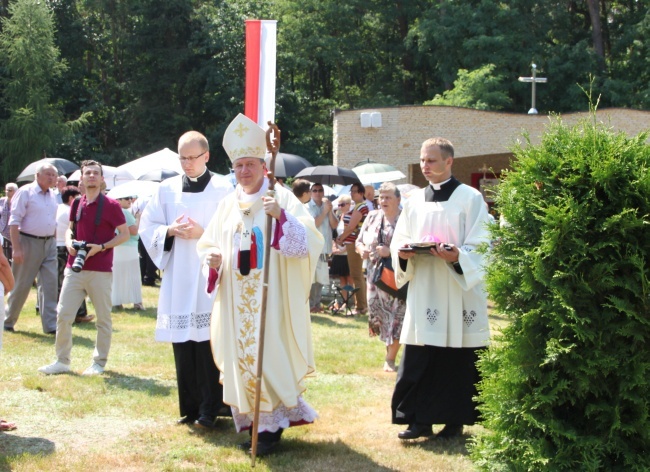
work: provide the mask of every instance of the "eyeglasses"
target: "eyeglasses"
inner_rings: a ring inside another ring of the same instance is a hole
[[[123,198],[118,198],[118,200],[128,200],[130,201],[135,199],[137,197],[121,197]]]
[[[351,203],[342,203],[338,204],[338,207],[343,207],[348,205]]]
[[[311,192],[314,193],[323,193],[324,191],[324,189],[320,188],[316,188],[318,189],[311,189]]]
[[[179,156],[179,161],[180,159],[181,163],[192,162],[194,161],[205,154],[205,153],[208,152],[207,150],[196,156],[189,156],[185,157]]]

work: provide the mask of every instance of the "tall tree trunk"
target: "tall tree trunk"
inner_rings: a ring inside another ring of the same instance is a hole
[[[605,56],[603,35],[600,12],[600,4],[599,0],[587,0],[587,1],[592,28],[592,36],[593,46],[598,57],[600,59],[601,65],[604,65]]]

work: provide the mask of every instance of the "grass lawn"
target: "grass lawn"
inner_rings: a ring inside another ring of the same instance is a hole
[[[54,361],[54,337],[42,333],[40,321],[34,310],[35,292],[31,294],[13,333],[4,332],[3,351],[0,355],[0,417],[18,423],[18,430],[0,434],[0,470],[25,471],[101,471],[250,470],[250,456],[236,447],[247,438],[247,434],[236,434],[230,420],[220,418],[218,430],[204,433],[187,426],[177,426],[178,410],[172,345],[153,341],[158,288],[143,287],[145,312],[136,312],[128,309],[114,313],[112,347],[105,374],[98,377],[83,377],[79,374],[91,364],[96,330],[93,322],[73,327],[72,374],[44,376],[36,368]],[[319,314],[312,316],[317,373],[309,382],[305,398],[321,415],[315,424],[287,430],[278,454],[257,460],[256,470],[319,471],[458,471],[473,470],[465,445],[470,435],[481,433],[481,426],[468,427],[462,439],[450,441],[420,440],[403,443],[396,438],[402,426],[390,424],[390,400],[396,375],[382,372],[385,349],[380,341],[368,337],[366,320]]]

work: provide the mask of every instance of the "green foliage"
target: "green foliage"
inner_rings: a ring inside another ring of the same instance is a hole
[[[454,82],[454,88],[443,93],[442,95],[438,94],[431,100],[424,102],[424,105],[442,105],[472,108],[483,110],[500,110],[506,107],[510,103],[510,99],[500,88],[503,80],[503,76],[497,76],[493,75],[495,64],[488,64],[480,68],[469,72],[463,69],[458,71],[458,77]]]
[[[646,145],[647,132],[631,139],[594,120],[569,127],[554,118],[540,144],[533,147],[528,140],[516,149],[513,168],[498,189],[497,205],[508,224],[492,231],[496,242],[487,271],[487,288],[498,312],[508,316],[511,322],[480,362],[483,380],[480,385],[481,413],[489,433],[476,439],[471,455],[482,470],[650,470],[650,403],[650,270],[647,265],[650,252],[650,146]]]
[[[3,155],[3,177],[13,179],[25,165],[40,158],[62,136],[68,134],[86,121],[87,115],[76,121],[65,123],[59,108],[51,104],[52,80],[59,78],[66,70],[65,64],[60,60],[59,51],[54,42],[54,30],[52,14],[45,3],[35,0],[17,0],[9,6],[10,18],[3,18],[0,36],[0,56],[5,66],[7,75],[4,79],[3,104],[8,112],[8,118],[0,124],[0,150]]]
[[[525,113],[530,107],[530,84],[518,83],[516,77],[530,74],[530,62],[537,63],[540,76],[548,77],[548,83],[537,87],[537,107],[541,113],[584,110],[581,88],[593,75],[604,106],[650,108],[650,56],[646,40],[650,33],[650,4],[646,2],[599,2],[605,58],[594,53],[591,20],[586,2],[515,0],[506,2],[491,0],[400,0],[232,0],[226,1],[194,0],[15,0],[12,5],[40,5],[29,14],[43,12],[54,28],[47,27],[14,62],[5,57],[0,64],[0,94],[7,99],[0,106],[0,124],[7,122],[0,157],[20,167],[17,159],[31,160],[47,152],[75,160],[91,157],[113,166],[163,147],[175,148],[178,136],[190,128],[204,132],[212,144],[210,168],[225,173],[229,163],[219,143],[229,121],[244,108],[244,20],[248,18],[278,19],[278,52],[276,94],[276,119],[283,131],[283,151],[301,154],[318,164],[332,160],[332,110],[418,104],[437,96],[440,103]],[[88,118],[88,124],[73,132],[54,125],[77,120],[80,116]],[[26,95],[39,99],[39,108],[17,99]],[[17,149],[18,142],[31,143],[32,149]],[[27,73],[47,66],[45,74]],[[19,22],[12,10],[8,22]],[[34,81],[44,84],[45,88],[32,88]]]

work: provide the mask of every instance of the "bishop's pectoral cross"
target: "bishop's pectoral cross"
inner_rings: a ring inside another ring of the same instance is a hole
[[[535,107],[536,97],[536,83],[546,83],[548,78],[542,77],[537,77],[536,72],[537,66],[533,62],[532,67],[532,77],[519,77],[517,81],[524,82],[528,82],[532,83],[532,104],[528,114],[539,114]]]

